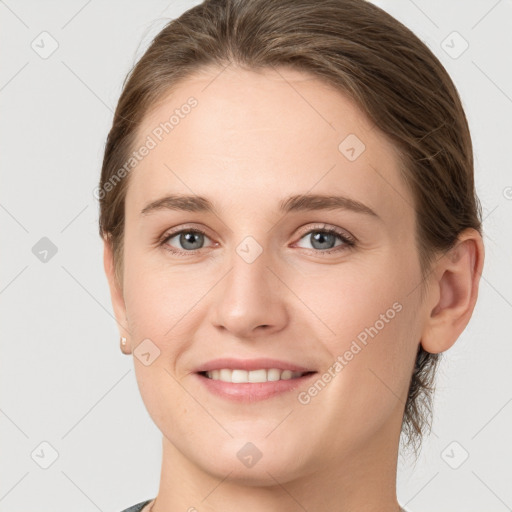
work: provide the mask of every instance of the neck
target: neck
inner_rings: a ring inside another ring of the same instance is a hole
[[[270,512],[294,512],[298,510],[317,511],[332,510],[338,512],[356,511],[361,512],[397,512],[401,510],[396,499],[396,477],[399,435],[396,435],[396,425],[392,425],[340,458],[323,459],[314,462],[299,475],[287,478],[283,471],[277,479],[268,472],[268,484],[255,486],[248,482],[229,478],[229,472],[225,475],[216,475],[206,472],[187,458],[167,439],[163,438],[162,466],[160,487],[152,512],[172,512],[180,510],[191,512],[212,512],[220,510],[224,512],[260,512],[264,510]]]

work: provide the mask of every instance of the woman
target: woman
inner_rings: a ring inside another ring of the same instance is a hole
[[[472,146],[466,118],[456,89],[440,62],[412,32],[373,4],[360,0],[205,0],[166,25],[129,75],[120,98],[106,146],[100,185],[100,232],[105,242],[104,262],[124,354],[133,354],[138,385],[147,410],[164,437],[159,495],[135,505],[124,512],[215,511],[400,511],[396,495],[396,472],[400,435],[416,452],[429,425],[434,373],[439,354],[451,347],[466,327],[474,309],[484,257],[480,205],[474,189]]]

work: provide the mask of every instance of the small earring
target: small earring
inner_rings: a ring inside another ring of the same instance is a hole
[[[124,346],[126,346],[127,340],[127,338],[125,337],[121,337],[121,344]]]

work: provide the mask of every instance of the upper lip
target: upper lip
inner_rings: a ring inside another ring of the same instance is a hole
[[[224,369],[240,369],[248,371],[262,369],[277,369],[301,372],[310,372],[314,370],[303,366],[281,360],[266,358],[246,359],[224,358],[211,360],[199,366],[195,371],[198,372],[203,372]]]

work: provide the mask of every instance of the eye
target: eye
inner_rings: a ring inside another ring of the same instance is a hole
[[[300,238],[306,240],[311,246],[306,248],[325,253],[337,252],[355,246],[355,239],[335,228],[327,228],[323,227],[311,229]],[[337,239],[342,242],[336,245]]]
[[[327,228],[323,225],[309,230],[299,239],[309,243],[310,247],[302,247],[320,253],[329,254],[333,252],[338,252],[355,246],[356,242],[354,238],[342,231],[336,228]],[[164,249],[176,254],[194,254],[198,251],[204,248],[205,238],[209,239],[206,233],[200,229],[196,228],[191,228],[165,234],[159,243]]]
[[[203,248],[205,238],[210,238],[201,230],[196,228],[194,229],[187,229],[165,235],[161,242],[161,244],[165,249],[175,253],[192,253]]]

